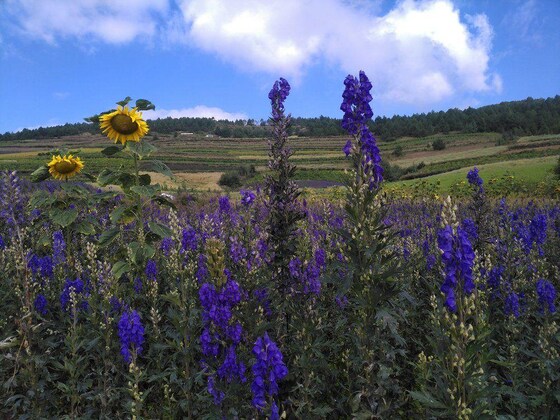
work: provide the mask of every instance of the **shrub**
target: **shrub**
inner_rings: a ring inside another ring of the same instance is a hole
[[[240,178],[238,174],[233,172],[227,172],[223,174],[222,174],[218,182],[219,185],[225,187],[233,188],[237,188],[241,186],[241,182]]]
[[[441,139],[437,139],[432,142],[432,149],[436,151],[443,150],[446,148],[446,144],[444,140],[440,138]]]

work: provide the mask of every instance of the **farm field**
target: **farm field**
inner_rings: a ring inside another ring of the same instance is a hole
[[[408,169],[403,178],[423,179],[427,181],[440,181],[441,192],[449,192],[449,188],[459,180],[459,175],[475,165],[493,168],[487,175],[488,179],[498,178],[507,174],[516,176],[519,182],[527,181],[532,186],[549,178],[554,159],[560,152],[560,135],[549,135],[522,137],[512,144],[498,145],[501,135],[494,133],[480,134],[452,134],[419,138],[405,138],[390,142],[379,142],[382,159],[392,165]],[[197,191],[224,190],[218,184],[221,174],[238,170],[242,166],[254,166],[257,172],[256,176],[247,181],[249,186],[261,181],[267,172],[268,146],[266,139],[245,139],[207,138],[202,136],[166,135],[155,134],[146,138],[159,148],[154,157],[166,163],[175,175],[174,179],[158,176],[157,180],[167,189],[189,189]],[[49,150],[64,147],[77,152],[86,163],[86,171],[96,174],[107,165],[130,167],[131,162],[121,157],[105,157],[100,153],[105,140],[101,136],[86,135],[82,136],[70,136],[59,139],[35,140],[0,143],[0,170],[18,170],[24,177],[50,158]],[[341,136],[320,138],[289,138],[289,146],[295,151],[291,159],[298,168],[296,179],[302,180],[303,185],[309,181],[323,181],[339,183],[344,180],[343,170],[349,166],[341,149],[347,138]],[[444,150],[432,151],[431,142],[441,138],[447,146]],[[395,182],[396,187],[413,185],[417,181]],[[394,156],[395,148],[401,148],[401,156]],[[517,162],[510,165],[502,162]]]

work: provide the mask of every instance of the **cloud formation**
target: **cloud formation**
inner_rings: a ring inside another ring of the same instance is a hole
[[[57,38],[73,37],[94,39],[113,44],[127,43],[141,36],[151,37],[156,34],[158,15],[163,15],[167,13],[169,6],[168,0],[70,0],[7,0],[4,8],[12,17],[21,32],[29,36],[41,39],[52,44],[56,43]]]
[[[189,117],[214,118],[217,120],[228,120],[232,121],[239,120],[247,120],[248,116],[242,113],[230,113],[216,107],[210,107],[202,105],[198,105],[191,108],[165,110],[167,109],[157,109],[153,111],[143,111],[143,117],[147,119],[152,119],[172,117],[173,118]]]
[[[490,73],[488,65],[492,38],[492,29],[485,15],[468,16],[463,20],[450,0],[402,1],[384,16],[376,16],[356,3],[352,4],[338,0],[284,0],[280,2],[264,2],[257,0],[182,0],[179,5],[187,26],[190,41],[206,51],[214,53],[246,70],[256,70],[298,78],[302,76],[307,68],[322,59],[352,74],[363,68],[370,76],[381,95],[387,99],[407,103],[430,103],[446,99],[458,92],[471,91],[495,91],[501,89],[500,75]]]
[[[295,81],[302,80],[308,69],[317,64],[326,64],[353,74],[363,68],[373,82],[378,96],[390,101],[413,104],[430,104],[466,93],[501,91],[501,77],[489,69],[493,32],[486,15],[463,16],[450,0],[401,0],[385,15],[380,14],[379,2],[364,2],[360,0],[193,0],[51,0],[8,0],[7,8],[15,16],[21,30],[32,36],[54,43],[58,37],[93,37],[109,43],[125,43],[142,36],[162,42],[181,42],[215,55],[244,71],[268,73],[273,76],[285,76]]]

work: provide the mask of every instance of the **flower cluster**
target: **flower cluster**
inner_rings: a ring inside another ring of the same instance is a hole
[[[46,297],[40,294],[39,294],[34,301],[34,307],[36,311],[42,315],[46,315],[48,311],[47,309],[48,303]]]
[[[468,183],[478,188],[479,191],[483,191],[483,186],[482,188],[483,183],[483,179],[479,176],[479,171],[477,167],[474,167],[473,169],[468,172],[467,177]]]
[[[147,262],[145,269],[145,274],[147,279],[151,281],[156,281],[158,272],[156,263],[153,259],[149,259]]]
[[[383,169],[381,166],[381,160],[379,148],[377,146],[375,138],[369,129],[367,123],[373,117],[373,112],[369,104],[372,99],[370,92],[372,85],[363,71],[360,71],[358,79],[349,74],[344,81],[345,89],[343,93],[343,101],[340,108],[344,113],[342,121],[342,126],[346,131],[357,139],[362,161],[364,172],[371,175],[370,188],[374,188],[380,184],[383,178]],[[348,157],[354,149],[353,143],[350,139],[342,149]]]
[[[220,405],[224,397],[223,391],[216,387],[216,379],[222,380],[229,383],[237,379],[241,382],[245,382],[245,363],[237,360],[236,349],[242,338],[243,330],[240,322],[233,322],[233,308],[242,300],[241,290],[237,282],[232,279],[229,273],[225,269],[228,279],[219,292],[211,283],[204,283],[199,290],[199,296],[203,311],[204,327],[201,334],[200,341],[203,355],[209,358],[218,359],[226,355],[215,374],[211,374],[208,378],[207,390],[213,396],[215,405]],[[206,359],[203,363],[208,364],[210,360]]]
[[[288,374],[288,370],[283,361],[283,357],[275,342],[270,339],[266,332],[263,337],[259,337],[256,341],[252,351],[256,358],[255,364],[251,367],[254,377],[251,388],[253,394],[252,405],[260,410],[264,409],[267,405],[266,400],[267,396],[274,398],[278,393],[279,389],[278,385],[278,381],[283,379]],[[275,401],[272,399],[271,408],[271,418],[278,418],[278,410]]]
[[[65,255],[66,245],[62,231],[58,230],[53,233],[53,256],[52,256],[54,264],[57,265],[64,263],[66,259]]]
[[[256,197],[255,193],[249,190],[240,190],[241,199],[241,203],[246,206],[247,206],[251,205],[254,201]]]
[[[84,282],[78,278],[72,282],[70,279],[67,279],[64,285],[63,290],[60,296],[60,300],[61,306],[64,311],[68,310],[69,305],[75,305],[80,307],[81,309],[86,310],[88,306],[87,301],[78,301],[78,296],[84,296],[85,294]],[[72,299],[76,299],[76,301],[72,302]]]
[[[138,355],[142,352],[143,348],[142,346],[144,342],[144,328],[141,322],[140,316],[136,310],[123,312],[118,323],[118,333],[121,345],[121,354],[128,365],[133,359],[133,355]]]
[[[272,108],[272,118],[275,120],[280,120],[284,115],[284,102],[289,94],[290,90],[290,86],[288,82],[284,78],[280,78],[279,80],[275,82],[268,96],[271,102]]]
[[[438,246],[442,253],[441,259],[444,264],[445,280],[441,287],[441,291],[446,295],[446,305],[451,311],[456,312],[455,288],[461,279],[463,291],[469,295],[475,288],[472,276],[472,269],[475,256],[467,232],[459,227],[457,227],[457,233],[454,234],[452,227],[448,225],[438,232]]]
[[[541,312],[545,313],[545,307],[549,313],[553,313],[557,311],[554,303],[556,296],[556,290],[553,284],[548,281],[543,279],[539,279],[536,284],[536,289],[539,303],[541,306]]]

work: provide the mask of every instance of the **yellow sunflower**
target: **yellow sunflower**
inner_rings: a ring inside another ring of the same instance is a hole
[[[84,166],[83,162],[81,161],[79,157],[74,157],[72,154],[62,156],[60,155],[53,156],[51,162],[48,163],[49,173],[56,179],[62,180],[66,180],[74,176],[80,172]]]
[[[129,109],[127,105],[125,108],[119,106],[117,110],[111,113],[103,115],[99,117],[101,130],[108,136],[108,138],[115,141],[115,143],[120,142],[124,145],[128,141],[138,142],[142,137],[148,133],[149,129],[147,124],[142,118],[142,113],[137,111],[137,108]]]

